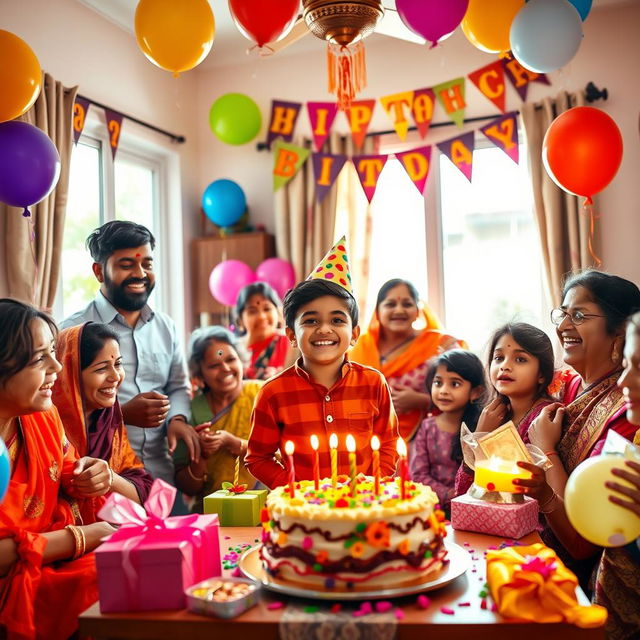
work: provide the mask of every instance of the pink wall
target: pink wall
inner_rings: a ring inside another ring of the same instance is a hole
[[[640,263],[637,259],[637,240],[640,236],[640,217],[636,213],[640,199],[638,128],[638,109],[640,89],[634,80],[640,49],[637,28],[640,23],[640,2],[593,9],[584,26],[585,36],[578,54],[569,66],[550,75],[552,87],[534,84],[528,98],[535,101],[545,96],[583,88],[589,80],[609,90],[610,100],[594,105],[605,110],[616,120],[625,140],[624,160],[619,173],[609,187],[595,202],[601,215],[604,268],[640,282]],[[324,47],[318,39],[315,51],[267,59],[242,60],[236,65],[200,72],[197,101],[199,134],[206,143],[201,147],[199,173],[201,189],[217,178],[227,177],[237,181],[245,190],[254,222],[262,222],[273,230],[271,166],[271,154],[256,152],[253,143],[238,148],[222,144],[209,132],[207,116],[210,105],[220,94],[230,91],[245,92],[258,102],[264,118],[269,118],[271,98],[302,102],[332,99],[327,92]],[[443,46],[432,50],[386,37],[374,36],[366,41],[369,84],[361,98],[376,98],[383,95],[435,84],[463,75],[494,60],[495,56],[481,52],[472,46],[459,29]],[[499,112],[469,82],[467,91],[468,117]],[[389,119],[378,102],[370,131],[391,129]],[[433,142],[452,136],[452,127],[433,130],[428,139]],[[521,101],[515,92],[509,87],[507,108],[517,109]],[[308,136],[308,120],[305,112],[300,115],[297,131]],[[338,115],[336,126],[346,132],[344,116]],[[435,119],[440,122],[446,117],[438,108]],[[263,122],[262,140],[266,126]]]

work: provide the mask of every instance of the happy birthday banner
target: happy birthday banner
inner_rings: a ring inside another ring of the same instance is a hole
[[[112,160],[115,160],[115,158],[119,144],[123,118],[123,114],[108,108],[104,108],[106,125],[110,147],[112,152]],[[77,144],[85,125],[86,117],[88,110],[92,103],[88,100],[80,97],[76,97],[73,110],[73,129],[74,143]]]
[[[319,203],[323,200],[347,161],[353,163],[367,198],[371,203],[381,173],[389,155],[335,155],[321,152],[339,110],[334,102],[307,102],[306,106],[311,127],[315,151],[291,144],[302,103],[273,100],[267,143],[274,148],[274,192],[293,178],[311,154],[316,187],[316,198]],[[515,162],[519,163],[517,112],[505,112],[507,79],[522,99],[526,100],[529,83],[535,82],[551,84],[545,74],[538,74],[522,67],[515,59],[500,59],[466,75],[476,88],[504,114],[478,130]],[[379,98],[382,107],[389,116],[400,139],[405,141],[412,120],[422,140],[427,136],[437,103],[441,106],[450,119],[459,127],[463,127],[466,105],[466,78],[459,77],[437,85],[393,94]],[[475,144],[475,129],[441,142],[436,145],[471,182]],[[430,167],[432,147],[428,145],[395,154],[419,192],[423,194]],[[345,113],[355,147],[361,150],[373,116],[376,99],[354,101]]]

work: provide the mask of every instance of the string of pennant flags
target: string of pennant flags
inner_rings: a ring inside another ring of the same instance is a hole
[[[463,127],[466,105],[466,78],[503,113],[496,119],[477,129],[515,162],[519,162],[517,111],[506,112],[506,81],[513,86],[522,100],[526,100],[529,85],[534,82],[551,85],[546,75],[533,72],[523,67],[513,58],[501,58],[464,76],[429,87],[384,96],[378,99],[389,117],[400,140],[406,140],[411,118],[422,140],[427,136],[437,103],[441,106],[455,125]],[[352,161],[369,203],[374,196],[378,179],[390,155],[339,155],[322,152],[322,148],[330,133],[338,111],[336,103],[318,102],[307,102],[306,106],[312,133],[314,150],[291,144],[302,103],[273,100],[266,145],[274,151],[273,172],[273,188],[275,192],[294,177],[311,155],[318,203],[324,199],[346,162]],[[438,147],[471,182],[475,139],[475,129],[438,143]],[[423,145],[394,155],[401,163],[418,190],[422,195],[428,177],[431,160],[432,145]],[[361,150],[373,115],[376,99],[354,101],[350,108],[344,111],[355,147]]]

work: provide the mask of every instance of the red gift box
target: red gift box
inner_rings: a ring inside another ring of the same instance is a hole
[[[453,498],[451,505],[451,524],[453,528],[463,530],[517,539],[534,531],[538,526],[538,501],[525,497],[523,503],[509,504],[503,504],[490,502],[473,498],[467,494]]]

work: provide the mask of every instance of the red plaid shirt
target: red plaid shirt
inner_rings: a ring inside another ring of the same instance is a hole
[[[320,478],[331,477],[329,437],[334,432],[338,437],[338,474],[349,473],[346,435],[351,433],[356,441],[357,472],[372,475],[372,451],[370,445],[371,435],[376,434],[380,440],[380,469],[383,476],[395,473],[397,432],[397,421],[388,386],[382,374],[376,370],[356,363],[345,361],[340,379],[329,389],[313,381],[307,372],[297,363],[268,381],[258,393],[251,419],[252,428],[245,463],[252,475],[270,488],[287,484],[288,480],[287,470],[275,455],[280,449],[285,465],[284,444],[289,439],[295,444],[294,461],[296,480],[313,479],[313,451],[309,438],[313,433],[319,437],[319,456]]]

